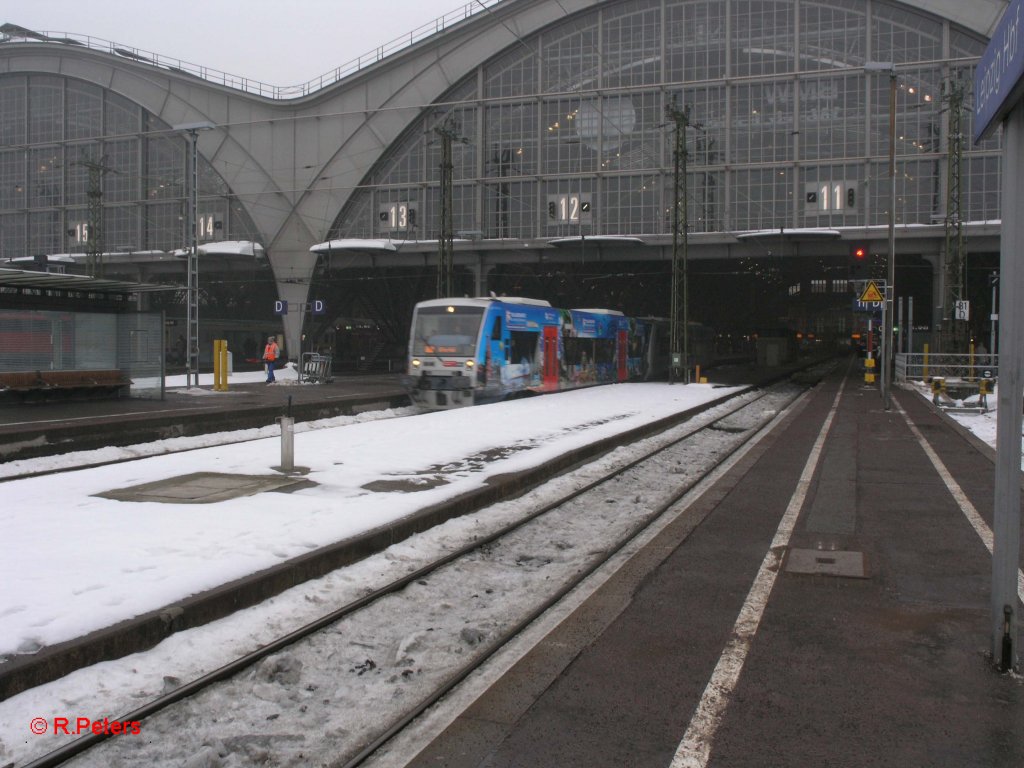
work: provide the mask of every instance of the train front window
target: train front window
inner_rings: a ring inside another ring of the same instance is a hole
[[[484,312],[483,308],[448,305],[437,307],[422,307],[417,311],[413,331],[413,351],[414,355],[474,356]]]

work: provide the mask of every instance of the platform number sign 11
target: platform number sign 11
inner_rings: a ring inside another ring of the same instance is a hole
[[[809,216],[852,213],[857,211],[858,203],[857,182],[841,181],[839,182],[808,182],[805,186],[805,215]]]

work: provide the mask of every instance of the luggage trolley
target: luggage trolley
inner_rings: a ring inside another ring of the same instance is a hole
[[[314,383],[328,383],[333,379],[332,372],[332,356],[318,353],[302,353],[299,372],[299,380]]]

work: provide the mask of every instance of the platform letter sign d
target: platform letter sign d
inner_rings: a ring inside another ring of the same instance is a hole
[[[323,300],[317,299],[313,301],[312,308],[312,315],[321,315],[325,314],[326,310],[325,304]]]
[[[278,315],[283,315],[288,314],[288,302],[281,300],[276,300],[274,306],[274,313]]]

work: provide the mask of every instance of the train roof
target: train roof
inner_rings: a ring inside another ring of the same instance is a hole
[[[545,307],[551,307],[550,301],[544,300],[521,297],[496,296],[494,297],[480,297],[487,301],[499,301],[504,303],[529,305]]]
[[[455,297],[427,300],[416,303],[418,307],[430,307],[452,305],[485,307],[492,303],[497,302],[545,307],[551,307],[549,301],[522,297],[491,296],[487,297]]]
[[[616,316],[624,316],[624,313],[618,310],[614,310],[601,308],[573,308],[571,311],[583,312],[595,314],[600,314]]]

